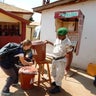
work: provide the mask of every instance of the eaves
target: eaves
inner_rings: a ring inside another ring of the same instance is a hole
[[[63,5],[67,5],[70,4],[68,5],[77,3],[86,1],[88,0],[60,0],[62,1],[58,1],[51,3],[40,6],[33,8],[33,12],[43,13],[41,12],[44,10],[51,9],[52,8]]]

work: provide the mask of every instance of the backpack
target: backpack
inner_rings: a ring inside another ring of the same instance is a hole
[[[20,47],[20,45],[16,43],[8,43],[0,49],[0,58],[3,58],[7,56],[11,53],[15,51],[16,49]]]

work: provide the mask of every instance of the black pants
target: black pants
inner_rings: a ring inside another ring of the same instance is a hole
[[[96,77],[95,75],[93,83],[96,88]]]
[[[1,67],[3,71],[4,71],[7,76],[8,74],[8,77],[6,81],[6,83],[2,91],[6,92],[10,92],[9,91],[10,86],[14,83],[18,83],[18,69],[14,66],[13,68],[7,69]]]

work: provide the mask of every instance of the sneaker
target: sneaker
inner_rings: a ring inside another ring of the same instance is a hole
[[[52,86],[56,86],[56,82],[52,82],[51,84]]]
[[[61,92],[60,89],[60,87],[58,86],[56,86],[48,92],[52,93],[50,94],[55,94]]]
[[[11,93],[9,92],[3,92],[2,91],[1,96],[11,96]]]

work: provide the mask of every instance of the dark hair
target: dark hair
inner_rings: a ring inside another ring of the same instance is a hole
[[[26,39],[20,43],[22,44],[20,45],[24,46],[28,46],[32,44],[31,40],[28,40]]]

